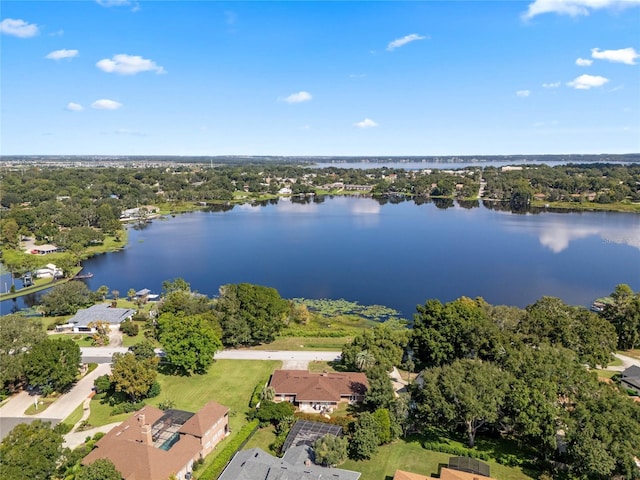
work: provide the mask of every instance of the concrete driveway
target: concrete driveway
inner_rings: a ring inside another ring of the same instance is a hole
[[[37,397],[33,396],[26,392],[21,392],[10,399],[4,406],[0,407],[0,439],[7,435],[13,427],[19,423],[29,423],[37,418],[46,421],[50,421],[55,424],[63,420],[71,414],[75,408],[83,402],[90,394],[93,386],[94,380],[99,376],[110,373],[111,369],[110,365],[106,364],[101,364],[93,371],[86,375],[73,386],[70,391],[61,396],[43,412],[33,415],[25,415],[24,413],[34,402]]]

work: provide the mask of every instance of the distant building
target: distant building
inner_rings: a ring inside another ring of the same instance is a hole
[[[32,254],[45,255],[53,253],[55,253],[61,250],[60,248],[54,245],[48,244],[44,244],[46,245],[35,246],[31,251]]]
[[[178,480],[190,479],[193,462],[204,457],[214,449],[217,444],[229,434],[228,418],[229,408],[210,401],[196,413],[170,409],[165,412],[148,404],[123,423],[113,429],[96,443],[95,447],[82,461],[82,465],[89,465],[99,459],[109,459],[122,475],[124,480],[165,480],[174,474]]]
[[[361,402],[369,386],[366,374],[359,372],[337,373],[333,372],[318,374],[297,370],[275,370],[270,381],[270,386],[274,388],[275,394],[274,401],[278,402],[285,401],[291,402],[303,411],[318,412],[331,408],[337,407],[339,403],[345,402],[354,403]]]
[[[45,266],[45,267],[38,269],[34,272],[36,277],[37,278],[63,278],[63,270],[59,268],[54,264],[50,263]]]

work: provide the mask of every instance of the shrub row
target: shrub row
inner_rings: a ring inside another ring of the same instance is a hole
[[[234,438],[222,449],[209,466],[198,478],[200,480],[213,480],[217,478],[235,454],[246,442],[257,429],[259,421],[256,419],[243,426]]]
[[[116,415],[124,413],[130,413],[138,410],[144,407],[145,403],[141,401],[139,402],[126,402],[118,404],[111,409],[110,415]]]
[[[489,460],[490,456],[488,452],[483,452],[468,448],[464,447],[456,446],[449,445],[435,442],[423,442],[423,448],[434,451],[444,453],[451,454],[457,456],[463,456],[475,458],[483,460]]]
[[[265,385],[267,385],[268,381],[269,381],[269,377],[267,377],[264,381],[257,384],[253,392],[249,403],[249,407],[252,408],[256,407],[256,406],[260,401],[260,399],[261,393]]]

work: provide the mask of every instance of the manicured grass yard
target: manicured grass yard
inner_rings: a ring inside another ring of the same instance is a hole
[[[194,412],[198,410],[209,401],[215,401],[230,408],[230,425],[232,432],[240,429],[246,422],[246,414],[249,410],[248,404],[256,384],[264,380],[275,369],[281,366],[280,361],[226,360],[217,360],[206,375],[178,376],[158,375],[158,380],[161,385],[161,394],[157,397],[147,400],[147,404],[158,406],[162,401],[171,400],[175,404],[174,408]],[[130,414],[110,416],[111,406],[99,403],[103,395],[97,395],[91,403],[91,414],[88,420],[91,425],[98,426],[125,420]]]
[[[430,476],[437,474],[439,464],[448,464],[448,459],[454,455],[426,450],[422,446],[420,441],[413,440],[397,440],[391,444],[381,446],[376,456],[370,460],[364,461],[358,461],[348,460],[339,467],[342,468],[362,472],[361,478],[368,480],[386,480],[391,479],[397,469]],[[502,480],[523,480],[533,478],[524,473],[520,468],[507,467],[490,460],[486,462],[490,465],[492,477]]]
[[[276,437],[275,432],[273,427],[265,427],[257,430],[244,447],[243,450],[248,450],[254,448],[260,448],[269,453],[274,453],[269,450],[269,446],[273,443]]]
[[[161,394],[147,402],[156,406],[164,400],[172,400],[175,404],[175,408],[195,412],[209,401],[215,401],[230,408],[230,426],[232,431],[238,431],[246,422],[246,413],[250,410],[248,405],[255,386],[266,378],[277,368],[281,366],[280,361],[228,360],[217,360],[206,375],[195,375],[188,377],[159,375],[159,381],[161,385]]]

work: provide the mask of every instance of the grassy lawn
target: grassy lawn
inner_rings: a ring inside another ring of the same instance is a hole
[[[448,459],[454,455],[426,450],[422,447],[421,442],[414,439],[407,440],[397,440],[392,444],[381,446],[376,456],[370,460],[364,461],[358,461],[348,460],[339,467],[342,468],[362,472],[361,478],[369,480],[390,480],[397,469],[430,476],[437,474],[439,464],[448,464]],[[525,473],[519,468],[506,467],[491,460],[485,462],[490,465],[492,477],[502,480],[521,480],[533,478]]]
[[[35,403],[31,403],[29,407],[25,410],[24,415],[34,415],[40,413],[44,411],[52,404],[58,399],[58,395],[54,396],[46,397],[38,397],[38,405],[36,409]]]
[[[607,370],[595,370],[593,371],[597,374],[598,378],[605,378],[609,379],[613,377],[615,375],[621,373],[617,371]]]
[[[227,406],[231,409],[230,418],[231,431],[238,431],[246,422],[246,414],[249,410],[248,404],[252,393],[257,383],[262,381],[275,369],[280,367],[280,361],[226,360],[217,360],[206,375],[178,376],[158,375],[158,380],[161,385],[161,394],[157,397],[147,400],[148,404],[158,406],[163,400],[171,400],[176,404],[174,408],[194,412],[198,410],[206,403],[212,400]],[[95,427],[124,420],[132,414],[110,416],[111,406],[101,403],[103,394],[95,396],[91,403],[91,412],[88,422]]]
[[[238,431],[246,422],[246,414],[249,410],[248,406],[253,390],[258,383],[264,381],[273,370],[282,366],[280,361],[228,360],[217,360],[205,375],[195,375],[190,377],[159,375],[159,381],[161,385],[161,394],[147,402],[156,406],[164,400],[172,400],[175,404],[175,408],[193,412],[197,411],[207,402],[212,400],[230,408],[230,426],[232,431]]]
[[[63,423],[73,426],[81,419],[84,412],[83,408],[84,402],[78,406],[68,417],[63,420]]]
[[[129,347],[141,342],[145,339],[144,333],[144,329],[145,321],[134,321],[134,324],[137,324],[139,328],[138,335],[131,337],[123,333],[123,347]]]
[[[257,430],[247,443],[243,449],[248,450],[254,448],[260,448],[265,451],[274,454],[270,451],[269,447],[274,441],[276,437],[274,427],[265,427]]]
[[[274,342],[257,346],[251,348],[258,350],[280,350],[299,351],[304,350],[341,351],[344,344],[351,342],[354,337],[339,337],[335,338],[331,337],[278,337]]]
[[[636,350],[632,350],[620,351],[619,353],[626,356],[640,360],[640,349],[634,349]],[[621,360],[620,362],[620,366],[622,364]],[[612,363],[612,365],[617,365],[614,363]]]
[[[610,366],[622,366],[623,364],[622,360],[617,357],[613,357],[613,360],[607,365]],[[626,355],[629,356],[631,355]]]
[[[77,343],[79,347],[89,347],[93,346],[91,336],[84,334],[67,334],[63,333],[61,334],[53,334],[49,335],[49,339],[62,339],[67,338],[71,339],[76,343]]]
[[[325,371],[330,372],[334,372],[336,371],[333,366],[333,362],[319,361],[309,361],[309,371],[313,373],[321,373]]]

